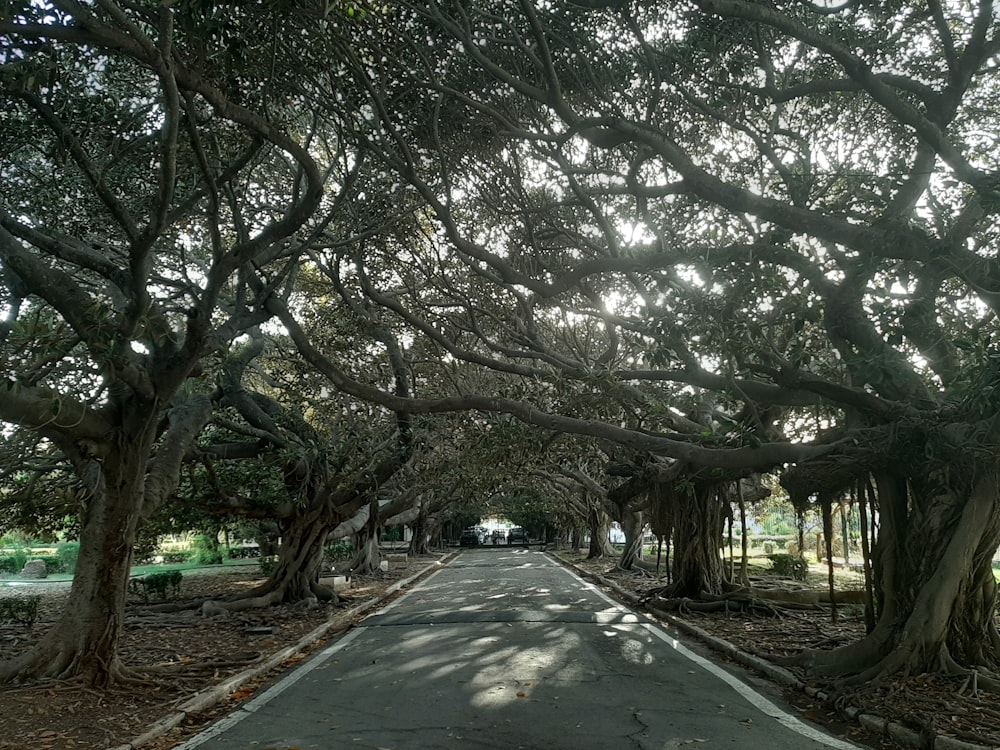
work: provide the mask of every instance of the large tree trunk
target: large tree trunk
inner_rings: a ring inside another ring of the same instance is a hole
[[[273,603],[294,603],[315,598],[322,601],[337,601],[335,591],[319,584],[322,568],[324,549],[331,526],[328,513],[310,513],[294,519],[284,531],[276,566],[265,586],[266,592],[273,592]]]
[[[428,515],[425,502],[421,502],[418,514],[411,526],[412,534],[408,550],[408,554],[413,555],[423,555],[429,553],[430,531],[428,524]]]
[[[632,570],[641,555],[642,548],[644,521],[644,515],[642,511],[630,511],[623,514],[621,522],[623,532],[625,536],[625,544],[617,564],[618,568],[624,570]]]
[[[597,503],[591,502],[589,510],[588,524],[590,539],[587,559],[595,559],[613,556],[615,552],[610,541],[611,518]]]
[[[377,537],[366,529],[356,536],[357,553],[351,565],[352,572],[359,574],[372,574],[380,569],[381,555],[379,550]]]
[[[0,664],[0,682],[31,678],[80,679],[88,686],[105,688],[121,681],[127,676],[117,651],[123,621],[127,588],[143,492],[147,450],[142,440],[116,455],[107,457],[100,465],[100,479],[91,485],[92,490],[81,516],[80,549],[73,580],[67,600],[57,623],[31,648],[13,659]]]
[[[674,495],[673,530],[673,583],[660,595],[679,597],[698,597],[701,593],[722,594],[725,574],[721,551],[725,514],[724,503],[718,496],[719,486],[699,484],[692,489],[681,489]]]
[[[326,541],[331,531],[331,510],[314,508],[297,514],[284,528],[276,566],[264,583],[245,593],[228,599],[205,602],[202,606],[202,614],[208,616],[271,606],[284,603],[328,601],[337,602],[338,597],[335,591],[319,583]]]
[[[351,565],[352,572],[359,574],[371,574],[379,570],[381,559],[378,543],[379,533],[379,523],[378,500],[374,498],[370,501],[368,521],[355,537],[355,545],[357,553]]]
[[[956,673],[983,667],[994,670],[1000,667],[1000,638],[995,623],[997,588],[990,561],[1000,542],[1000,477],[995,469],[980,468],[970,486],[960,487],[961,478],[945,469],[920,481],[904,482],[888,473],[877,477],[880,501],[881,531],[874,555],[877,561],[882,604],[875,629],[857,644],[827,652],[807,651],[797,659],[822,674],[851,675],[854,682],[893,676],[942,671]],[[980,674],[979,686],[1000,689],[1000,682]]]

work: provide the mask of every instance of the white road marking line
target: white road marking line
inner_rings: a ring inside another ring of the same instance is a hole
[[[310,672],[324,663],[334,654],[348,645],[368,628],[359,626],[346,635],[338,639],[331,645],[260,694],[238,708],[231,714],[218,721],[203,731],[174,748],[174,750],[191,750],[220,735],[252,714],[297,682]],[[370,616],[384,613],[392,609],[416,591],[418,587],[414,587],[387,605],[373,612]],[[442,571],[445,566],[441,566],[421,582],[421,586]]]
[[[663,641],[676,651],[729,685],[745,699],[764,714],[774,719],[787,728],[812,740],[837,750],[860,750],[858,746],[824,733],[794,717],[735,676],[703,657],[693,652],[663,630],[658,623],[647,621],[641,625],[655,636]],[[610,597],[601,589],[576,575],[576,573],[565,568],[565,570],[591,588],[602,598],[617,609],[627,612],[631,611]]]

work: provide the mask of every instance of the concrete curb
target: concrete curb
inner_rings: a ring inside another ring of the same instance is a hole
[[[805,684],[789,671],[761,658],[742,651],[732,643],[717,637],[690,623],[642,604],[636,595],[622,588],[614,581],[582,569],[557,554],[550,552],[551,557],[583,578],[595,581],[613,591],[631,607],[641,610],[697,639],[718,652],[782,685],[799,689],[810,697],[825,703],[830,701],[830,696],[824,692]],[[903,725],[872,714],[863,713],[854,706],[839,708],[844,716],[869,731],[887,736],[904,745],[921,750],[1000,750],[998,746],[972,743],[945,735],[921,733]]]
[[[260,663],[192,696],[173,713],[152,724],[146,732],[127,743],[106,750],[138,750],[163,734],[181,724],[190,714],[198,713],[216,705],[224,700],[241,685],[278,667],[327,635],[334,625],[332,619],[317,627],[301,638],[294,644],[272,654]],[[453,551],[445,554],[416,573],[389,586],[384,593],[355,606],[346,612],[350,620],[374,608],[401,589],[406,587],[432,570],[447,563],[459,553]],[[338,619],[346,613],[337,611]]]

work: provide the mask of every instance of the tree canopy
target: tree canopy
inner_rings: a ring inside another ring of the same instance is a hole
[[[811,3],[698,0],[676,3],[441,0],[391,3],[121,5],[102,1],[16,4],[0,17],[3,112],[0,121],[3,419],[18,429],[4,439],[12,466],[37,464],[40,452],[76,478],[85,565],[93,572],[73,589],[120,614],[122,573],[106,574],[112,539],[132,541],[140,524],[174,495],[184,462],[254,458],[280,470],[302,528],[291,589],[307,595],[316,545],[342,525],[374,532],[380,515],[431,507],[476,492],[522,496],[524,473],[535,471],[559,503],[596,529],[594,496],[624,518],[704,519],[675,553],[692,564],[687,586],[721,587],[724,573],[715,564],[723,512],[761,471],[778,471],[796,503],[821,502],[870,484],[880,512],[878,624],[861,645],[804,657],[818,670],[860,679],[900,672],[1000,667],[991,556],[1000,544],[997,431],[1000,167],[997,163],[999,32],[992,2]],[[0,672],[0,677],[36,674],[48,656],[40,653]],[[80,670],[75,662],[44,667],[54,676]]]

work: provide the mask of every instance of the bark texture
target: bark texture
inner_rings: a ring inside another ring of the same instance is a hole
[[[673,494],[673,582],[660,596],[690,597],[695,598],[703,593],[714,594],[722,593],[725,575],[721,551],[725,519],[724,502],[719,498],[718,486],[711,484],[696,484],[676,488]]]
[[[876,476],[880,501],[881,532],[874,553],[880,602],[879,616],[873,631],[857,644],[827,652],[807,651],[797,658],[819,674],[848,677],[851,682],[879,680],[892,676],[937,672],[962,674],[974,668],[988,671],[978,679],[981,687],[1000,687],[995,675],[1000,663],[1000,640],[995,623],[997,587],[992,571],[991,559],[1000,541],[1000,476],[996,470],[980,470],[963,478],[948,470],[935,471],[916,481],[885,471]]]

